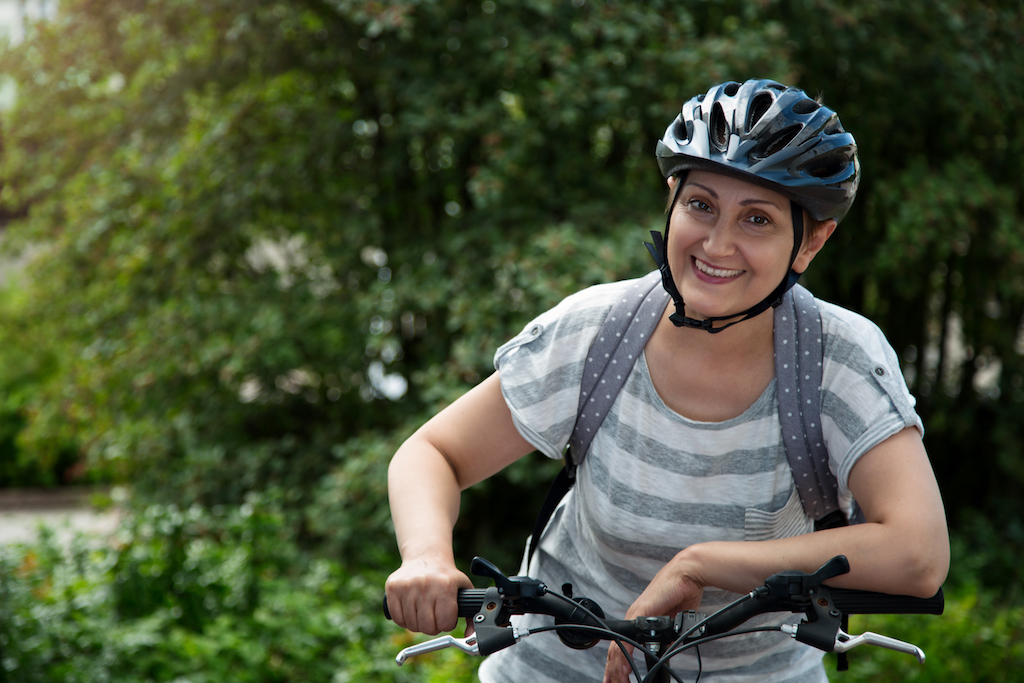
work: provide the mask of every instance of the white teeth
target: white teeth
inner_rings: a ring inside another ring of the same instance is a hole
[[[734,277],[742,273],[742,270],[730,270],[714,268],[698,259],[694,259],[696,265],[699,270],[713,277],[725,278]]]

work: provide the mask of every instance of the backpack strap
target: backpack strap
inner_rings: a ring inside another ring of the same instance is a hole
[[[661,271],[653,271],[636,282],[611,309],[601,329],[592,344],[585,362],[576,422],[568,444],[574,467],[583,461],[593,439],[617,397],[635,363],[661,318],[670,297],[661,285]]]
[[[575,483],[576,468],[583,460],[595,435],[623,386],[636,361],[657,325],[670,297],[662,286],[660,271],[654,271],[635,282],[612,307],[590,347],[584,367],[576,422],[565,453],[565,465],[551,484],[534,525],[527,557],[527,568],[532,559],[542,533],[559,502]]]
[[[803,286],[795,285],[775,310],[774,330],[776,389],[781,427],[788,461],[806,514],[815,520],[817,529],[845,525],[846,519],[838,504],[838,482],[828,466],[828,456],[821,425],[820,400],[823,366],[823,338],[820,315],[815,299]]]

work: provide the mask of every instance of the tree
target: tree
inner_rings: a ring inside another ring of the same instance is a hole
[[[792,3],[787,23],[799,48],[793,57],[802,66],[800,79],[827,85],[826,100],[842,113],[844,125],[859,137],[864,180],[853,212],[834,238],[811,274],[818,294],[864,312],[878,322],[903,357],[905,373],[926,424],[926,443],[951,513],[975,506],[993,512],[1008,504],[1014,515],[1022,513],[1016,492],[1024,481],[1021,422],[1024,417],[1024,244],[1020,227],[1024,212],[1021,156],[1014,151],[1024,149],[1024,130],[1019,119],[1024,99],[1015,85],[1024,73],[1024,18],[1014,2],[860,3],[854,8],[832,3]]]
[[[311,535],[323,534],[323,521],[379,507],[386,454],[418,423],[489,372],[492,351],[531,317],[576,288],[649,270],[641,242],[646,228],[658,226],[664,187],[649,155],[682,100],[720,80],[766,74],[823,94],[859,139],[865,173],[860,199],[808,279],[818,294],[877,318],[900,352],[929,428],[928,443],[952,509],[983,495],[1007,494],[1022,475],[1018,424],[1024,395],[1019,335],[1024,295],[1019,266],[1020,160],[1007,152],[1021,147],[1020,97],[1009,85],[1021,74],[1020,17],[1008,3],[962,8],[954,3],[868,4],[721,2],[686,8],[668,2],[316,2],[77,2],[64,3],[56,20],[35,24],[24,43],[5,50],[0,66],[18,84],[17,106],[3,116],[2,195],[9,243],[37,248],[25,290],[33,323],[24,344],[58,361],[21,413],[27,423],[18,441],[41,458],[77,442],[91,469],[129,480],[146,499],[237,503],[249,490],[280,489]],[[470,498],[520,497],[549,473],[528,463]],[[982,466],[962,454],[979,448],[994,454],[995,466]]]
[[[357,490],[380,506],[383,463],[398,438],[490,370],[492,350],[536,313],[583,285],[647,271],[644,230],[657,215],[665,188],[648,156],[683,98],[730,74],[787,73],[782,31],[748,7],[749,22],[694,16],[669,2],[611,5],[541,1],[514,4],[435,2],[211,2],[80,2],[63,3],[58,19],[35,25],[26,43],[5,52],[1,66],[18,84],[17,106],[4,118],[3,199],[12,243],[42,247],[28,274],[36,343],[60,359],[60,370],[39,388],[22,441],[43,450],[54,433],[75,435],[92,467],[114,472],[146,499],[226,503],[240,501],[247,491],[278,487],[298,511]],[[319,509],[303,523],[311,533],[328,514]]]

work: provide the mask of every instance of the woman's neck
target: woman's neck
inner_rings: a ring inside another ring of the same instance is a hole
[[[666,405],[685,417],[700,421],[717,422],[739,416],[759,398],[774,376],[774,317],[769,311],[719,333],[712,334],[700,329],[676,327],[668,318],[668,310],[655,330],[645,352],[654,387]]]

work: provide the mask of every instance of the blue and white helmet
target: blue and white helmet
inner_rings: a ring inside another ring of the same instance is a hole
[[[854,201],[860,177],[856,140],[842,126],[835,112],[806,95],[804,91],[769,80],[749,80],[743,83],[729,82],[718,85],[688,101],[657,145],[656,155],[661,172],[666,178],[693,169],[727,174],[762,185],[789,197],[818,221],[831,218],[841,222]]]

